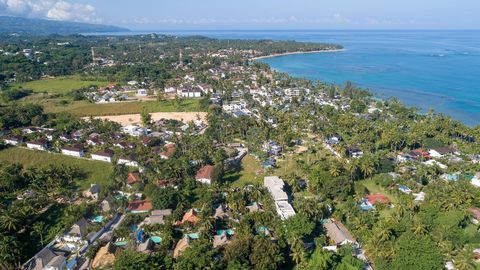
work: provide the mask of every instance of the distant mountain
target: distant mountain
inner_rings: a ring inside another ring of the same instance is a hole
[[[4,16],[0,16],[0,34],[11,33],[41,35],[57,34],[66,35],[82,33],[111,32],[126,32],[130,30],[123,28],[114,26],[94,24],[72,22],[38,19],[31,19],[19,17]]]

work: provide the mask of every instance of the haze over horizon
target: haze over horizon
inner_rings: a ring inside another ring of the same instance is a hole
[[[386,3],[382,0],[365,0],[360,3],[354,0],[342,0],[334,3],[325,1],[303,0],[293,2],[288,0],[263,0],[259,1],[249,0],[234,2],[211,0],[196,1],[192,0],[165,1],[143,0],[104,0],[100,1],[88,0],[0,0],[0,15],[93,23],[110,24],[129,28],[133,30],[204,30],[219,29],[223,30],[284,29],[445,29],[480,29],[480,22],[477,18],[477,12],[480,8],[480,2],[473,0],[442,0],[426,0],[422,1],[406,0]]]

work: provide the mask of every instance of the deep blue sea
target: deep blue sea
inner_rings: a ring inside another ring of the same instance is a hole
[[[455,30],[435,31],[426,30],[418,31],[397,30],[385,31],[345,31],[209,31],[155,32],[180,35],[203,35],[215,38],[294,40],[298,41],[335,43],[345,46],[344,52],[295,55],[283,56],[261,60],[277,70],[288,73],[293,76],[342,84],[346,81],[351,81],[361,87],[367,88],[381,97],[397,97],[406,104],[427,111],[431,108],[446,114],[471,126],[480,125],[480,31]]]

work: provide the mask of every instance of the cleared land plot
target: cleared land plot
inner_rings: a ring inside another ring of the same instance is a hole
[[[192,121],[199,119],[205,122],[206,118],[206,112],[158,112],[156,113],[152,113],[150,114],[153,121],[157,121],[161,119],[166,119],[182,121],[186,123]],[[130,114],[126,115],[116,115],[96,117],[94,118],[98,119],[107,120],[111,121],[116,122],[123,126],[127,126],[133,124],[140,124],[142,123],[140,114]],[[84,118],[87,120],[89,118]]]
[[[238,172],[228,174],[224,177],[227,182],[231,182],[232,187],[242,187],[251,184],[263,184],[263,179],[265,175],[259,161],[254,158],[254,157],[250,155],[246,155],[241,162],[241,170]]]
[[[38,167],[46,167],[50,165],[59,165],[74,166],[79,168],[86,174],[86,178],[75,181],[81,190],[88,188],[91,184],[96,183],[102,185],[108,185],[110,175],[113,167],[107,163],[71,157],[60,154],[51,153],[47,152],[35,151],[17,147],[11,147],[0,151],[0,162],[17,163],[21,164],[27,167],[35,166]]]
[[[62,93],[62,94],[70,92],[72,90],[78,89],[84,87],[88,87],[94,85],[100,87],[108,85],[108,82],[98,81],[87,81],[81,80],[81,78],[77,76],[70,76],[68,77],[61,77],[50,79],[39,80],[14,85],[14,88],[19,88],[30,89],[36,92]]]

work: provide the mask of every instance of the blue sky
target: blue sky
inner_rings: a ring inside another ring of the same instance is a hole
[[[103,23],[124,26],[137,30],[200,29],[453,29],[480,29],[480,19],[476,17],[480,7],[480,0],[328,0],[212,0],[0,0],[0,14],[55,19]]]

